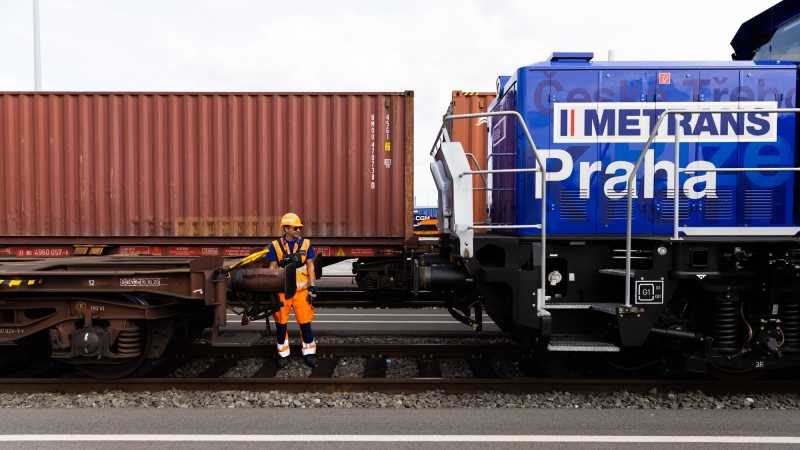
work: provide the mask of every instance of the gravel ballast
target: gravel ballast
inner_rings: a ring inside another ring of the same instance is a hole
[[[198,359],[194,359],[189,361],[168,376],[178,378],[187,378],[196,377],[209,368],[215,363],[215,358],[202,358]]]
[[[232,368],[222,375],[223,378],[245,378],[253,376],[263,365],[267,361],[263,358],[245,358],[240,361]]]
[[[287,365],[276,373],[275,378],[287,379],[292,378],[307,378],[311,373],[312,369],[305,365],[301,356],[292,355]]]
[[[338,360],[333,375],[334,378],[359,378],[363,376],[365,368],[366,358],[360,357],[343,357]]]
[[[417,376],[418,372],[417,363],[415,359],[409,358],[401,357],[399,358],[386,358],[386,378],[412,378]]]
[[[308,408],[505,408],[564,408],[609,409],[613,408],[656,409],[800,409],[800,394],[707,395],[701,392],[669,393],[650,392],[646,394],[623,392],[596,394],[557,392],[534,394],[511,394],[487,392],[463,394],[448,394],[438,391],[410,394],[356,393],[304,393],[231,391],[209,392],[172,391],[128,393],[118,391],[84,394],[0,394],[0,408],[88,408],[101,407],[120,408],[127,407],[150,408],[264,408],[271,407]]]
[[[445,359],[440,361],[441,374],[443,378],[468,378],[473,377],[473,374],[465,360],[461,359]]]

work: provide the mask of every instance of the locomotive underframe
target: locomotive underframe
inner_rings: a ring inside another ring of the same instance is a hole
[[[546,314],[537,310],[535,294],[539,284],[539,239],[508,236],[480,235],[474,238],[474,258],[458,258],[475,287],[469,299],[456,298],[453,303],[468,304],[477,298],[498,325],[517,339],[543,351],[552,347],[553,342],[579,342],[605,351],[616,346],[622,351],[656,347],[662,353],[677,352],[684,356],[688,369],[696,371],[768,369],[800,365],[800,245],[794,241],[638,239],[634,241],[633,256],[632,303],[624,305],[625,275],[625,241],[620,239],[552,238],[548,241]],[[577,351],[586,351],[590,348],[572,348]]]

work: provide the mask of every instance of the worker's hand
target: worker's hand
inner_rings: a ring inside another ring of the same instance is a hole
[[[312,302],[316,300],[317,298],[316,287],[314,286],[310,286],[308,289],[308,296],[309,302]]]

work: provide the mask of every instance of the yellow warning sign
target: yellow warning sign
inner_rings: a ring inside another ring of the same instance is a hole
[[[391,151],[391,142],[389,141],[385,141],[384,144],[384,151],[389,152]]]
[[[336,253],[336,256],[345,256],[345,252],[344,254],[343,248],[339,247]]]

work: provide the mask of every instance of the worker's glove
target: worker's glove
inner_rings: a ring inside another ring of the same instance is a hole
[[[317,298],[316,287],[314,286],[310,286],[308,289],[308,296],[309,302],[312,302],[316,300]]]

